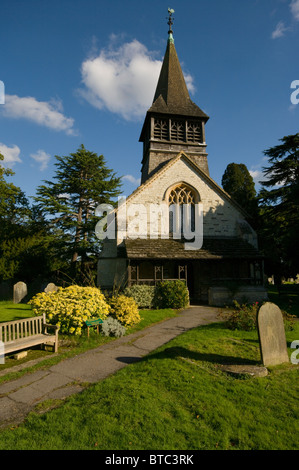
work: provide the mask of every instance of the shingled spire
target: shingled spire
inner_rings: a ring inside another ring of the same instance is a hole
[[[157,86],[152,106],[148,111],[173,114],[177,114],[200,117],[207,121],[208,117],[196,104],[191,101],[189,93],[177,54],[174,43],[172,30],[170,29],[168,39],[167,46],[162,66]]]
[[[208,169],[205,138],[204,126],[209,118],[191,99],[180,64],[175,47],[172,28],[173,20],[172,14],[174,10],[169,10],[169,26],[167,46],[157,86],[152,105],[147,112],[140,138],[144,145],[142,165],[142,183],[168,161],[179,153],[183,151],[208,174]]]

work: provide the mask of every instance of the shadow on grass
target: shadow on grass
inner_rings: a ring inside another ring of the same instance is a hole
[[[174,359],[179,357],[190,360],[195,361],[207,362],[212,363],[223,365],[256,365],[258,361],[240,357],[216,354],[206,353],[201,353],[192,351],[183,347],[170,347],[160,352],[147,355],[143,358],[133,357],[118,357],[117,360],[127,364],[131,364],[137,362],[149,362],[153,360],[160,359],[164,360],[167,359]]]

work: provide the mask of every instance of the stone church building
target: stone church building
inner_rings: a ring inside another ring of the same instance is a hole
[[[214,305],[224,305],[232,299],[259,301],[266,299],[266,291],[263,286],[263,258],[258,249],[256,234],[247,221],[245,211],[210,177],[206,149],[205,126],[209,118],[190,98],[176,51],[170,22],[167,46],[153,102],[146,114],[140,137],[143,147],[143,156],[141,164],[141,184],[126,200],[124,206],[114,211],[113,220],[117,222],[113,226],[114,236],[104,240],[102,253],[98,265],[98,283],[101,288],[109,290],[116,286],[129,286],[135,284],[145,284],[154,285],[161,280],[182,279],[186,282],[192,302]],[[163,212],[155,214],[157,225],[153,228],[151,216],[153,208],[163,207]],[[127,226],[133,223],[136,227],[136,236],[132,230],[128,235]],[[202,244],[194,243],[201,237]],[[184,227],[190,236],[187,240]]]

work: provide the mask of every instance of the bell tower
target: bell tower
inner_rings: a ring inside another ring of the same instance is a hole
[[[185,152],[205,173],[209,174],[206,149],[205,134],[205,125],[209,118],[190,98],[190,97],[175,48],[172,27],[174,10],[169,10],[169,26],[167,46],[152,106],[148,109],[139,141],[143,143],[142,175],[141,180],[142,184],[167,162],[181,151]]]

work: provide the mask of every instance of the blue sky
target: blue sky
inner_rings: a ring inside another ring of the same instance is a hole
[[[176,48],[190,91],[191,99],[210,116],[206,129],[206,135],[210,175],[219,185],[226,167],[230,162],[245,163],[257,182],[261,177],[261,167],[267,163],[263,158],[263,150],[278,144],[281,137],[298,132],[299,104],[291,104],[291,83],[299,78],[298,55],[299,33],[299,0],[176,0],[170,1],[114,0],[1,0],[0,9],[1,24],[0,37],[0,80],[5,84],[5,104],[0,104],[0,151],[5,157],[5,165],[12,168],[16,175],[10,180],[22,188],[28,197],[35,195],[36,188],[45,180],[52,180],[55,173],[55,155],[63,156],[75,152],[82,143],[89,150],[104,155],[108,166],[123,178],[123,192],[126,197],[137,187],[141,169],[142,147],[139,138],[146,111],[151,104],[167,42],[167,8],[175,9],[174,34]]]

